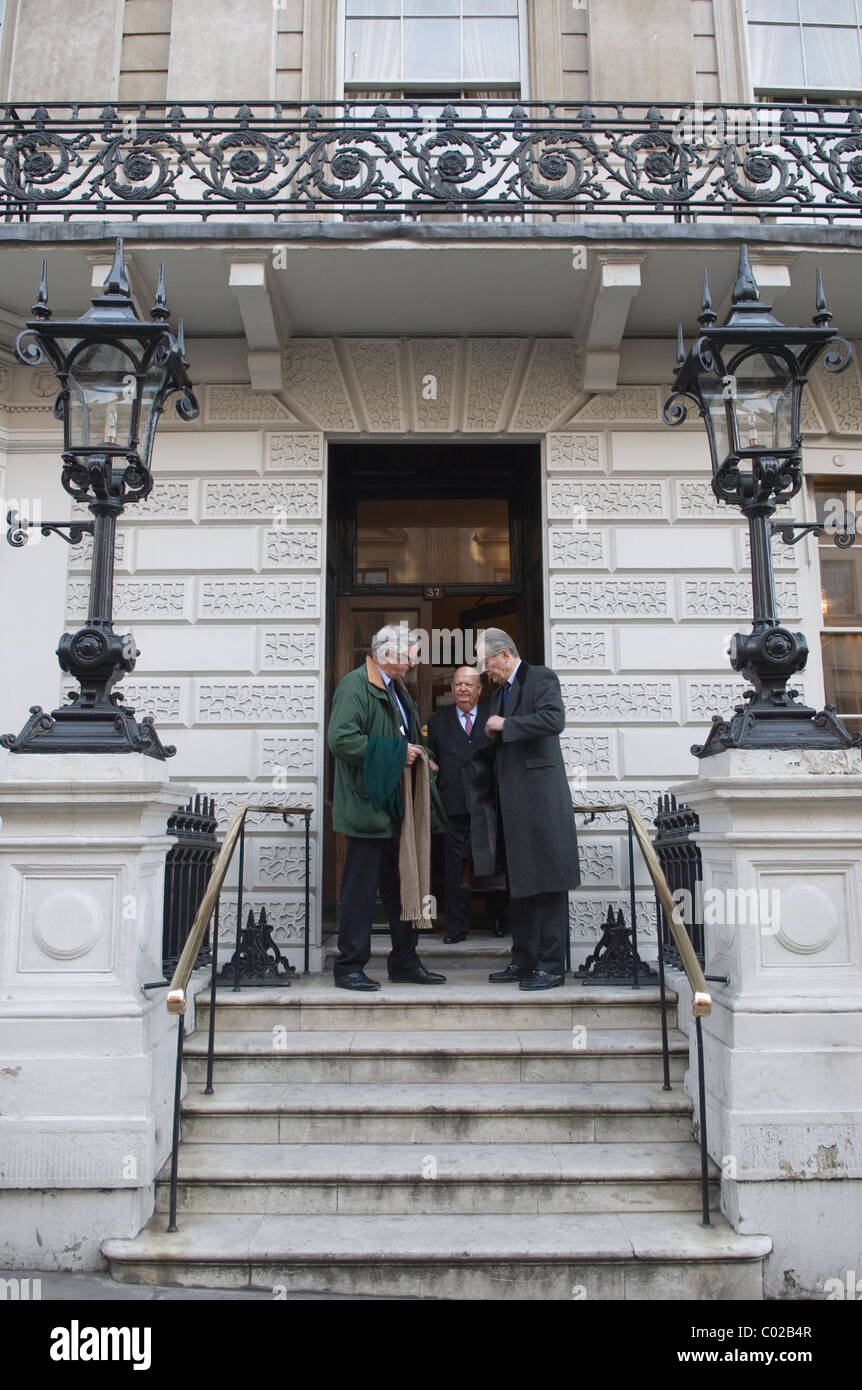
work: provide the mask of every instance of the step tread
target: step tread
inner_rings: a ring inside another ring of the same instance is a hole
[[[528,1055],[532,1056],[661,1055],[660,1029],[590,1029],[586,1031],[586,1046],[573,1047],[572,1029],[542,1030],[407,1030],[399,1032],[366,1030],[316,1031],[288,1030],[280,1035],[275,1047],[272,1031],[243,1031],[217,1030],[215,1036],[216,1057],[287,1056],[306,1056],[319,1054],[384,1055]],[[187,1056],[207,1056],[208,1034],[202,1031],[188,1035],[183,1049]],[[674,1054],[688,1054],[688,1039],[674,1028],[669,1034],[669,1050]]]
[[[501,1181],[580,1182],[647,1181],[661,1183],[700,1179],[700,1150],[692,1141],[618,1144],[585,1143],[561,1144],[434,1144],[433,1156],[436,1162],[435,1182],[444,1183]],[[181,1182],[352,1182],[421,1182],[428,1153],[428,1145],[379,1143],[366,1145],[312,1144],[223,1144],[189,1143],[179,1147],[179,1176]],[[169,1161],[158,1180],[166,1182],[171,1174]],[[719,1171],[711,1163],[711,1177],[716,1178]]]
[[[167,1216],[154,1216],[135,1239],[107,1239],[101,1248],[108,1260],[230,1264],[283,1262],[289,1264],[337,1261],[395,1261],[407,1263],[456,1261],[460,1264],[481,1261],[660,1261],[664,1263],[722,1260],[760,1260],[769,1254],[773,1244],[767,1236],[737,1234],[717,1212],[712,1226],[704,1228],[695,1213],[601,1213],[597,1214],[507,1215],[471,1216],[468,1222],[462,1215],[334,1215],[294,1216],[182,1215],[178,1233],[166,1234]]]
[[[540,1008],[566,1003],[624,1006],[634,1004],[660,1005],[659,986],[643,986],[636,990],[628,986],[588,986],[570,976],[563,986],[540,992],[521,991],[516,983],[493,983],[488,980],[488,972],[484,968],[459,971],[458,978],[437,985],[397,984],[389,982],[385,970],[369,972],[382,986],[375,993],[361,993],[335,987],[331,974],[299,975],[288,988],[248,986],[235,993],[230,986],[219,987],[216,998],[219,1008],[246,1007],[251,1005],[294,1006],[301,1004],[352,1007],[385,1008],[409,1003],[474,1005],[507,1003]],[[210,995],[207,988],[195,996],[198,1009],[208,1007]],[[677,996],[670,988],[666,990],[668,1005],[675,1005]]]
[[[183,1102],[184,1115],[260,1113],[391,1113],[468,1112],[486,1114],[513,1112],[612,1113],[691,1113],[691,1100],[679,1089],[665,1093],[659,1084],[626,1082],[540,1083],[361,1083],[256,1083],[251,1089],[247,1083],[217,1083],[213,1096],[188,1093]]]

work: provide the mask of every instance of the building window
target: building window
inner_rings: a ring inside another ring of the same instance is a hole
[[[840,717],[851,730],[862,730],[862,533],[862,477],[818,482],[815,486],[816,517],[826,527],[818,542],[821,586],[822,625],[821,638],[826,701],[835,706]],[[835,546],[835,534],[854,541],[848,546]]]
[[[521,0],[345,0],[345,46],[344,79],[346,87],[383,85],[398,87],[414,84],[445,83],[462,87],[519,84],[521,67]]]
[[[833,94],[862,91],[862,0],[745,0],[752,78],[755,94],[760,97],[811,91]]]

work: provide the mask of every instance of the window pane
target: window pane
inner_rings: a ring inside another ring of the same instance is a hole
[[[404,23],[404,80],[416,80],[441,79],[456,80],[460,77],[459,46],[459,21],[455,19],[406,19]]]
[[[346,13],[347,17],[355,16],[359,17],[382,16],[400,16],[400,0],[346,0]]]
[[[801,0],[800,6],[802,23],[827,24],[856,24],[857,18],[855,0]]]
[[[504,499],[403,499],[359,501],[357,505],[356,578],[358,584],[508,583],[511,579],[508,501]]]
[[[464,80],[518,80],[520,73],[518,31],[518,21],[506,19],[465,19],[463,23],[464,31]]]
[[[858,88],[862,83],[862,64],[860,57],[858,30],[854,29],[807,27],[803,30],[807,70],[807,85],[817,87]]]
[[[346,26],[345,69],[345,81],[350,82],[363,80],[378,81],[400,79],[400,20],[348,20]]]
[[[825,626],[862,626],[862,552],[858,543],[846,551],[838,551],[831,542],[831,536],[828,531],[819,549],[821,580],[823,621]]]
[[[518,0],[464,0],[464,7],[463,11],[464,15],[483,16],[518,16]]]
[[[835,705],[839,715],[862,715],[862,634],[833,635],[824,633],[822,637],[822,648],[826,702]]]
[[[459,0],[404,0],[404,15],[409,16],[458,16],[460,12],[459,5]]]
[[[772,25],[752,25],[749,29],[753,82],[755,86],[788,87],[799,87],[804,85],[801,43],[801,32],[798,27],[787,27]]]
[[[746,15],[749,20],[757,20],[781,22],[798,22],[797,0],[746,0]],[[828,4],[829,0],[822,1]]]

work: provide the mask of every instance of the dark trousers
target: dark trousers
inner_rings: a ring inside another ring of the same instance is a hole
[[[471,924],[471,894],[469,888],[458,886],[462,861],[468,850],[470,834],[470,815],[450,815],[448,829],[445,836],[444,848],[445,925],[447,934],[467,934]]]
[[[393,839],[375,839],[349,836],[341,883],[339,953],[334,965],[335,978],[364,968],[371,956],[371,935],[373,915],[378,891],[389,921],[392,949],[388,959],[388,970],[414,970],[421,964],[416,952],[418,933],[410,922],[401,921],[398,841]]]
[[[510,917],[512,940],[512,964],[518,968],[547,971],[555,975],[565,975],[565,945],[568,928],[568,892],[562,891],[510,899]]]
[[[450,815],[448,819],[449,825],[444,842],[445,925],[447,934],[466,934],[471,926],[471,889],[459,885],[463,859],[469,851],[470,829],[470,815]],[[497,890],[485,892],[485,915],[492,924],[496,921],[503,921],[508,898],[506,892]]]

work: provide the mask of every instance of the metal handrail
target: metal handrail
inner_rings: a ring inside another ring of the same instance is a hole
[[[237,964],[239,959],[239,944],[242,909],[242,863],[245,821],[249,812],[280,814],[286,825],[288,817],[300,815],[305,819],[305,923],[304,952],[306,974],[309,966],[309,829],[312,810],[308,807],[248,804],[237,807],[231,820],[220,851],[213,867],[189,934],[171,979],[166,1000],[168,1012],[179,1015],[178,1022],[174,1092],[168,1233],[177,1233],[178,1156],[180,1133],[180,1110],[184,1037],[184,1017],[187,1006],[187,988],[196,963],[206,929],[214,912],[215,918],[212,947],[206,1094],[213,1094],[214,1032],[218,959],[218,907],[221,891],[238,842],[240,846],[240,876],[237,921]]]
[[[170,984],[166,1002],[169,1013],[184,1014],[187,1006],[187,988],[208,925],[214,911],[237,844],[241,839],[247,814],[251,812],[280,814],[285,818],[298,815],[306,816],[306,827],[311,813],[311,808],[263,804],[249,804],[238,807],[231,820],[220,851],[214,865],[183,950],[177,962]],[[308,943],[306,939],[305,952],[305,968],[308,969]],[[306,836],[306,860],[308,856],[307,834]]]
[[[711,1013],[712,1001],[705,976],[691,942],[643,820],[636,806],[621,802],[594,806],[574,805],[575,812],[589,815],[624,812],[628,818],[629,838],[630,881],[633,915],[634,981],[638,982],[638,962],[634,918],[635,891],[631,837],[633,831],[650,875],[657,898],[665,913],[692,992],[691,1012],[694,1017],[697,1053],[700,1164],[701,1174],[702,1225],[709,1226],[709,1168],[702,1019]],[[664,964],[660,923],[656,923],[662,1022],[662,1042],[665,1090],[670,1090]]]
[[[647,827],[636,806],[623,802],[603,805],[575,805],[576,813],[596,814],[614,811],[625,812],[631,824],[656,892],[667,919],[692,991],[692,1015],[696,1018],[710,1015],[712,1002],[706,979],[693,947],[648,833]]]

